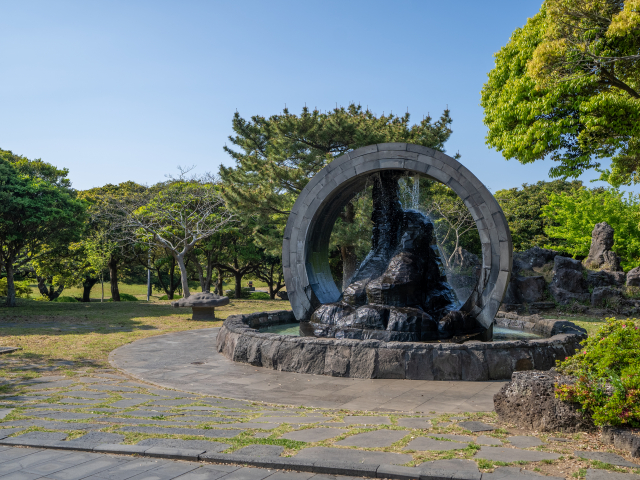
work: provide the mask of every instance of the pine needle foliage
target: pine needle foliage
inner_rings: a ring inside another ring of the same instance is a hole
[[[444,151],[444,145],[452,133],[450,112],[446,109],[436,121],[427,115],[422,121],[412,124],[409,112],[400,116],[391,114],[379,116],[357,104],[351,104],[346,107],[339,107],[326,112],[305,107],[298,116],[285,108],[282,113],[268,117],[257,115],[248,120],[235,113],[232,123],[235,135],[228,137],[232,146],[225,146],[225,150],[237,163],[232,167],[221,167],[220,174],[223,181],[223,195],[230,208],[240,215],[252,217],[256,223],[255,234],[257,242],[273,254],[279,255],[282,243],[282,236],[290,210],[299,194],[312,177],[335,158],[354,149],[371,144],[390,142],[408,142]]]

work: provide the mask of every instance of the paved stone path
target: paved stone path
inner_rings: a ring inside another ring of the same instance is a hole
[[[137,342],[115,353],[119,361],[147,356],[146,369],[185,387],[181,392],[134,380],[115,370],[79,370],[72,376],[57,375],[48,367],[33,371],[47,376],[5,382],[3,386],[12,388],[13,394],[0,394],[0,480],[32,480],[50,478],[57,480],[77,480],[90,477],[95,480],[167,480],[178,477],[193,480],[221,478],[232,480],[260,480],[269,476],[276,480],[329,479],[328,474],[375,478],[411,479],[454,478],[462,480],[539,478],[540,472],[555,478],[574,476],[610,480],[640,480],[640,463],[623,452],[612,450],[594,436],[538,435],[499,426],[492,412],[438,413],[424,405],[416,412],[378,408],[344,409],[286,405],[293,398],[299,400],[301,393],[286,389],[275,389],[280,396],[270,404],[247,399],[223,398],[215,382],[212,389],[218,396],[193,393],[210,382],[216,368],[204,373],[199,369],[211,363],[228,369],[219,374],[232,380],[232,368],[238,367],[215,353],[211,344],[215,337],[215,330],[202,330],[193,336],[170,335]],[[366,388],[375,382],[349,380],[346,387],[356,391],[359,385],[370,395],[395,395],[411,381],[386,382],[372,390]],[[299,391],[308,376],[270,372],[261,374],[290,379]],[[14,361],[0,356],[0,368]],[[419,382],[436,387],[448,382]],[[139,350],[142,354],[119,356],[122,351],[130,353]],[[319,383],[314,385],[315,390],[331,388]],[[309,380],[333,381],[312,376]],[[173,369],[172,360],[183,365]],[[205,363],[191,366],[188,360]],[[401,401],[405,395],[394,397]]]
[[[143,339],[116,349],[111,353],[110,360],[112,364],[138,378],[161,386],[199,393],[239,399],[316,407],[356,410],[414,412],[484,412],[493,410],[493,397],[505,382],[467,382],[457,381],[447,382],[389,379],[362,379],[321,376],[276,371],[233,362],[217,352],[215,347],[218,328],[180,332]]]

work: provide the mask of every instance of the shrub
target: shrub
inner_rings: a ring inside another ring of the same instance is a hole
[[[28,281],[16,281],[14,282],[16,293],[16,298],[29,298],[32,291]],[[5,278],[0,278],[0,296],[7,296],[8,292],[7,279]]]
[[[161,297],[159,297],[159,300],[169,300],[168,294],[167,296],[166,294]],[[178,300],[182,298],[182,296],[174,294],[174,298],[172,299],[173,301]]]
[[[246,299],[250,298],[251,294],[254,293],[262,293],[260,292],[254,292],[250,291],[248,287],[242,287],[241,292],[241,297],[239,298]],[[230,289],[225,291],[224,295],[230,298],[235,298],[235,289]]]
[[[67,296],[60,296],[53,300],[53,302],[64,303],[77,303],[78,301],[76,298]]]
[[[249,296],[249,299],[254,300],[270,300],[270,297],[268,293],[262,292],[251,292]]]
[[[578,377],[575,384],[556,388],[556,397],[566,401],[580,403],[582,410],[591,414],[595,424],[601,426],[605,425],[639,427],[640,423],[640,333],[638,320],[618,320],[609,317],[606,324],[584,342],[582,351],[560,363],[557,369],[563,373]]]
[[[134,296],[129,294],[121,293],[120,294],[120,300],[123,301],[138,301],[138,299]]]

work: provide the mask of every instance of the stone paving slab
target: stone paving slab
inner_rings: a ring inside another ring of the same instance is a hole
[[[524,470],[519,467],[498,467],[491,473],[486,473],[482,475],[482,480],[540,480],[544,479],[559,480],[564,480],[564,477],[545,476],[534,472]]]
[[[114,350],[110,355],[110,362],[138,379],[158,386],[252,401],[261,401],[326,408],[342,408],[356,410],[370,410],[384,408],[406,412],[423,411],[450,412],[493,411],[493,395],[498,392],[505,382],[438,382],[423,380],[367,379],[329,377],[283,372],[232,362],[216,351],[216,340],[219,328],[179,332],[142,339]],[[206,376],[206,380],[193,381],[186,372],[193,372]],[[301,385],[274,391],[269,388],[291,385],[294,380]],[[191,363],[205,358],[206,363],[195,368]],[[380,394],[392,389],[394,398]],[[397,398],[403,398],[403,406],[397,402]],[[238,405],[229,405],[232,409]]]
[[[0,411],[0,420],[3,419],[15,409],[11,408],[1,408]]]
[[[427,479],[450,479],[481,480],[481,474],[475,462],[469,460],[455,459],[439,460],[422,463],[419,468],[420,478]]]
[[[586,480],[640,480],[640,475],[631,474],[627,473],[614,472],[606,470],[587,469]]]
[[[346,429],[320,428],[312,428],[303,430],[285,433],[281,438],[312,443],[313,442],[317,442],[333,438],[347,431]]]
[[[416,418],[400,418],[397,422],[398,426],[410,428],[415,429],[427,429],[431,428],[432,424],[427,420]]]
[[[430,434],[427,436],[431,437],[446,438],[446,439],[458,442],[473,442],[474,438],[470,436],[465,435],[447,434],[441,434],[433,433],[435,434]]]
[[[245,429],[249,428],[256,429],[264,429],[269,430],[277,428],[280,424],[271,423],[247,422],[242,423],[238,423],[218,424],[217,426],[221,428],[240,428]]]
[[[476,440],[476,443],[480,445],[495,446],[499,446],[503,444],[499,439],[483,435],[479,435]]]
[[[480,450],[475,454],[474,458],[480,458],[488,460],[507,462],[507,463],[521,461],[530,461],[553,460],[560,458],[560,454],[546,452],[525,450],[514,448],[496,447],[482,446]]]
[[[145,427],[144,427],[121,427],[120,431],[167,435],[187,435],[202,436],[210,438],[230,438],[235,436],[241,432],[241,430],[200,429],[178,428]]]
[[[8,436],[21,431],[25,429],[23,428],[9,428],[7,429],[0,429],[0,440],[1,440],[8,437]]]
[[[546,444],[536,437],[532,436],[511,436],[506,438],[510,444],[518,448],[528,448],[540,446]]]
[[[474,432],[489,431],[497,429],[495,426],[487,424],[482,422],[474,421],[464,421],[458,423],[459,426],[467,430]]]
[[[284,417],[265,417],[264,416],[264,420],[273,423],[281,423],[300,424],[304,424],[317,423],[321,421],[327,417],[314,417],[286,416]],[[259,420],[263,419],[261,416]]]
[[[244,447],[233,452],[233,454],[238,455],[245,455],[253,457],[279,457],[284,450],[284,447],[276,445],[265,445],[255,444]]]
[[[41,412],[33,412],[28,415],[41,417],[46,418],[50,418],[56,420],[72,420],[91,419],[99,416],[96,414],[92,414],[73,412],[64,412],[46,411]]]
[[[592,451],[575,451],[574,454],[575,456],[592,460],[595,460],[617,466],[620,466],[636,468],[640,468],[640,464],[633,463],[626,460],[622,457],[613,453]]]
[[[448,451],[452,450],[463,449],[467,447],[468,443],[463,443],[451,441],[443,441],[425,437],[417,437],[408,444],[403,450],[432,451]]]
[[[222,443],[204,440],[187,440],[158,438],[153,438],[151,439],[146,439],[139,442],[135,445],[152,447],[156,446],[169,448],[190,449],[200,449],[207,452],[219,453],[229,448],[229,444]]]
[[[30,432],[14,437],[6,438],[1,441],[3,445],[20,445],[39,446],[45,444],[50,444],[64,440],[67,438],[68,434],[60,432]]]
[[[406,436],[409,432],[405,431],[389,430],[384,429],[353,435],[348,437],[336,443],[336,445],[345,446],[352,446],[364,448],[372,448],[387,447],[400,440]]]
[[[358,424],[369,425],[389,425],[392,423],[388,417],[366,416],[346,416],[343,418],[343,422],[348,425]]]
[[[126,399],[128,400],[121,400],[110,404],[110,407],[115,408],[128,408],[136,406],[146,402],[144,400]]]
[[[412,460],[411,455],[393,453],[370,451],[362,451],[351,449],[340,449],[325,447],[312,447],[299,451],[293,458],[299,460],[325,460],[339,462],[349,462],[371,464],[403,464]]]

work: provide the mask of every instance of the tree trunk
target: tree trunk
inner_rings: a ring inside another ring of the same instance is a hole
[[[82,284],[83,286],[83,294],[82,301],[85,302],[90,302],[90,295],[92,287],[98,282],[98,278],[85,278]]]
[[[173,301],[174,297],[175,287],[174,282],[175,260],[175,259],[172,255],[171,260],[171,265],[169,273],[169,284],[170,282],[169,289],[168,298]]]
[[[217,271],[218,275],[217,282],[216,290],[218,291],[218,295],[224,296],[223,286],[224,288],[223,281],[223,274],[222,270],[218,268]]]
[[[186,267],[184,261],[184,254],[179,254],[175,256],[180,270],[181,276],[181,282],[182,288],[183,298],[189,298],[190,294],[188,283],[188,277]]]
[[[234,274],[235,280],[235,298],[239,300],[242,296],[242,291],[241,282],[243,277],[243,273],[236,273]]]
[[[207,262],[205,280],[205,290],[202,291],[210,292],[212,276],[213,276],[213,271],[212,252],[210,251],[208,252],[207,253]]]
[[[207,291],[206,289],[204,273],[202,267],[197,259],[195,254],[194,253],[193,258],[193,259],[196,270],[198,274],[201,291],[203,292]]]
[[[274,300],[275,298],[276,292],[274,291],[273,284],[273,274],[275,265],[273,263],[270,267],[269,274],[268,279],[269,277],[269,281],[267,282],[268,286],[270,299]]]
[[[7,274],[7,296],[6,305],[9,307],[16,307],[16,296],[14,279],[13,260],[11,257],[5,264],[5,270]]]
[[[343,266],[343,270],[342,291],[348,286],[351,279],[355,273],[357,266],[357,261],[355,247],[353,246],[341,246],[341,254]]]
[[[119,291],[117,275],[117,271],[118,263],[116,258],[111,257],[108,264],[110,275],[111,292],[112,300],[117,302],[121,301]]]
[[[46,286],[47,281],[47,277],[39,277],[38,275],[37,279],[38,283],[37,285],[40,293],[51,301],[52,301],[59,297],[64,289],[64,285],[59,285],[56,291],[53,284]]]

